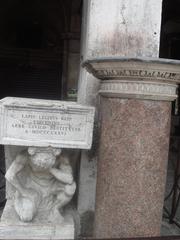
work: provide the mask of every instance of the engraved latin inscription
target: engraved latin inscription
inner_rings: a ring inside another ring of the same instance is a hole
[[[85,139],[86,129],[86,114],[81,113],[74,113],[59,111],[60,112],[54,111],[48,112],[43,110],[39,111],[34,111],[25,109],[25,110],[12,109],[8,109],[7,113],[6,130],[6,137],[12,137],[17,135],[24,139],[28,138],[33,140],[37,138],[41,140],[48,138],[48,140],[59,140],[61,139],[65,141],[68,140],[77,141]]]
[[[97,74],[99,77],[103,75],[103,76],[112,77],[117,77],[115,76],[122,77],[136,77],[151,78],[168,79],[174,80],[179,78],[179,74],[177,73],[162,71],[158,71],[142,70],[124,69],[99,69],[101,70],[97,70]]]

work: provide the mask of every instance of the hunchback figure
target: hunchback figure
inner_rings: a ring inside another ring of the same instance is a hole
[[[75,193],[76,185],[73,179],[72,167],[71,166],[68,157],[64,154],[63,154],[61,149],[57,149],[49,147],[48,148],[34,147],[29,147],[28,149],[23,151],[16,156],[16,158],[11,165],[6,174],[6,178],[9,183],[13,185],[16,191],[14,201],[14,206],[15,210],[19,217],[21,221],[28,222],[33,221],[36,219],[40,220],[45,218],[42,216],[45,216],[46,222],[55,222],[61,223],[64,219],[62,214],[64,206],[69,203]]]

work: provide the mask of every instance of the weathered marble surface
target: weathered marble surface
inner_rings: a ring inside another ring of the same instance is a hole
[[[128,237],[135,237],[156,236],[160,235],[160,231],[164,193],[167,160],[168,156],[169,134],[171,110],[171,103],[167,102],[127,99],[109,98],[101,97],[101,126],[100,147],[98,164],[95,223],[94,225],[95,237],[99,238]]]
[[[141,56],[154,57],[158,57],[159,48],[160,30],[161,22],[162,0],[137,0],[133,1],[129,0],[123,1],[125,0],[104,0],[100,1],[92,0],[89,3],[89,9],[90,19],[88,23],[87,33],[90,37],[87,36],[87,46],[85,59],[91,56],[96,57],[103,56],[115,56],[119,55],[129,57],[127,56],[134,57]]]
[[[74,102],[68,102],[47,100],[16,98],[9,98],[11,97],[0,100],[0,120],[1,124],[0,137],[0,143],[6,145],[36,146],[46,147],[50,146],[55,147],[69,148],[86,149],[91,149],[94,117],[94,108],[80,105]]]

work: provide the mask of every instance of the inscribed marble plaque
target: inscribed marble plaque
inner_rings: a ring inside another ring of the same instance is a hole
[[[67,148],[73,148],[90,149],[92,142],[93,127],[94,117],[94,108],[80,105],[74,102],[70,102],[46,100],[33,99],[15,98],[5,98],[0,101],[0,112],[1,116],[0,118],[1,124],[0,143],[8,145],[41,146],[49,146]]]

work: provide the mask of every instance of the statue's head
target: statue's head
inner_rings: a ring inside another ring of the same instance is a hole
[[[28,151],[30,158],[30,164],[33,168],[35,170],[43,170],[50,169],[55,164],[57,156],[60,155],[62,150],[60,149],[49,147],[48,148],[42,147],[30,147],[29,146]]]

